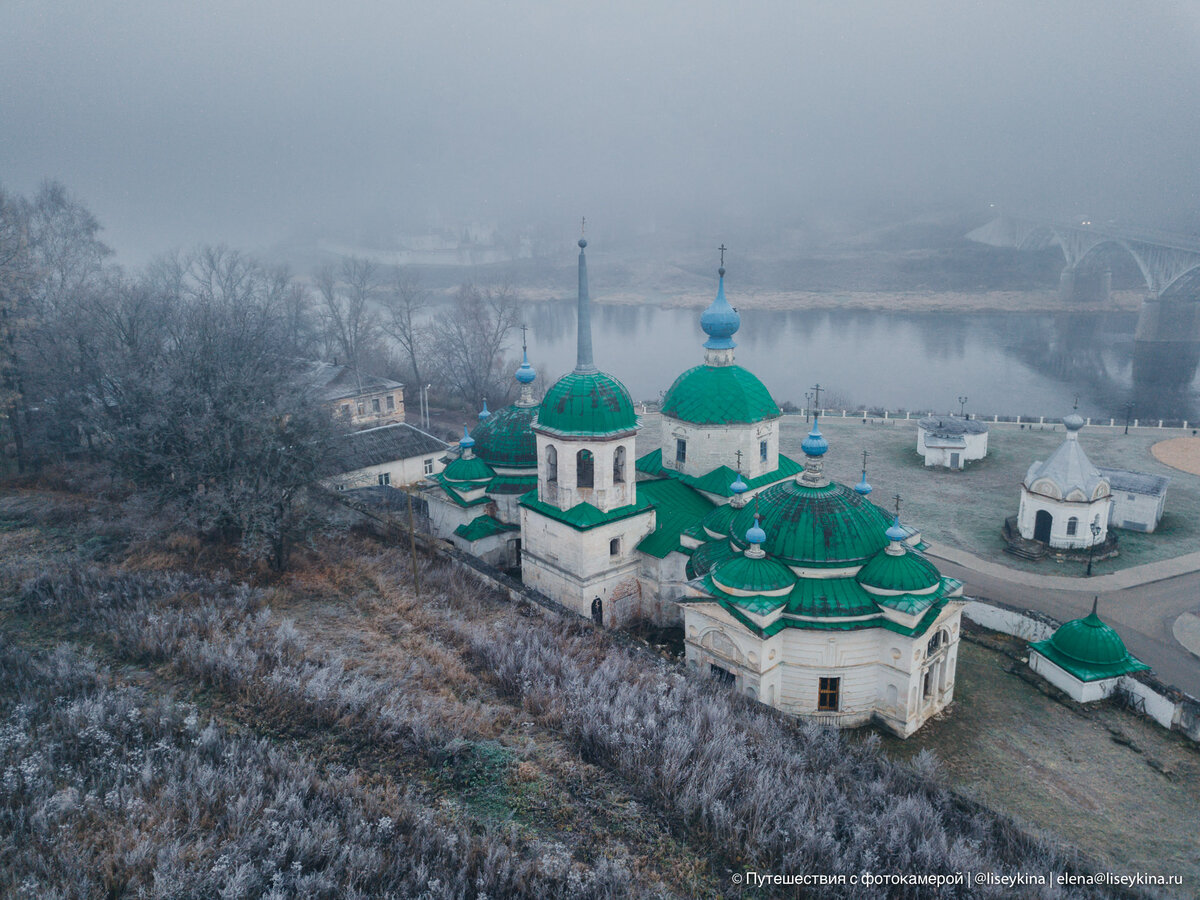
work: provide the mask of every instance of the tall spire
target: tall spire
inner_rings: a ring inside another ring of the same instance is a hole
[[[574,371],[579,374],[594,374],[599,371],[593,363],[591,332],[590,311],[585,250],[588,241],[582,235],[578,242],[580,250],[578,262],[578,299],[577,364]],[[581,222],[581,232],[586,219]]]
[[[519,398],[515,405],[519,407],[531,407],[537,405],[532,392],[532,384],[536,379],[536,372],[528,361],[527,342],[526,336],[527,325],[521,324],[522,338],[523,362],[514,374],[514,378],[520,385],[520,393]]]
[[[725,268],[723,262],[723,257],[726,249],[723,244],[719,249],[721,253],[721,264],[718,270],[719,280],[717,296],[700,317],[701,328],[709,337],[703,345],[706,349],[705,364],[710,366],[731,365],[733,361],[733,349],[737,346],[732,337],[740,328],[740,315],[728,302],[725,296],[724,285]]]

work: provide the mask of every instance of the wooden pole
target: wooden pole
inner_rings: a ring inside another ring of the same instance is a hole
[[[412,489],[411,485],[406,485],[405,490],[408,497],[408,512],[410,539],[410,546],[412,570],[415,596],[419,597],[420,593],[420,589],[416,549]]]

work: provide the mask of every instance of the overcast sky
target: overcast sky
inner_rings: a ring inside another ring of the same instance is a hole
[[[137,262],[158,251],[207,240],[258,249],[297,233],[344,232],[390,222],[408,228],[467,221],[574,228],[580,214],[615,228],[673,227],[702,219],[786,223],[847,208],[986,203],[1182,228],[1200,207],[1200,4],[1116,2],[748,2],[481,2],[369,3],[122,0],[0,1],[0,186],[26,194],[45,176],[60,179],[98,215],[121,260]]]

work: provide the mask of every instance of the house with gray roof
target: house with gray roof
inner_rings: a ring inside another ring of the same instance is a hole
[[[1170,477],[1115,469],[1100,468],[1099,472],[1109,483],[1113,502],[1110,517],[1110,527],[1149,533],[1155,531],[1162,517]]]

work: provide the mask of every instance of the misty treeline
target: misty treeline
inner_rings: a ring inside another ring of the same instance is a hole
[[[448,310],[431,315],[428,298],[407,274],[355,259],[315,273],[311,285],[228,247],[208,247],[159,259],[133,274],[113,265],[97,219],[60,184],[47,183],[30,198],[0,192],[0,416],[6,455],[17,472],[34,471],[49,463],[85,457],[109,464],[113,473],[202,531],[235,544],[248,556],[282,570],[294,543],[310,531],[303,500],[307,487],[337,470],[339,428],[305,376],[314,360],[322,359],[403,376],[400,356],[417,384],[427,377],[476,406],[484,398],[502,400],[501,353],[516,319],[515,293],[463,286]]]
[[[933,760],[922,755],[913,768],[888,759],[875,740],[856,742],[834,729],[792,723],[673,665],[654,662],[581,624],[522,617],[454,566],[434,561],[421,572],[427,595],[410,612],[475,671],[481,672],[533,722],[566,740],[582,757],[624,781],[645,804],[730,865],[790,873],[1080,871],[1078,862],[983,808],[966,804],[940,785]],[[310,766],[296,762],[307,792],[294,799],[274,783],[275,799],[260,778],[245,801],[214,758],[200,773],[194,770],[191,747],[234,740],[218,727],[180,729],[177,715],[165,751],[147,775],[135,750],[126,773],[90,784],[81,776],[52,792],[42,756],[26,762],[3,800],[18,847],[38,847],[67,838],[54,866],[33,871],[28,853],[13,853],[5,862],[14,879],[36,871],[41,888],[52,887],[73,874],[84,824],[118,820],[100,848],[151,845],[142,853],[114,857],[111,872],[132,887],[158,877],[154,867],[194,867],[222,891],[235,883],[252,892],[306,875],[322,886],[345,883],[372,865],[393,885],[410,871],[407,853],[452,896],[605,896],[643,893],[620,863],[601,860],[564,883],[564,869],[548,862],[528,840],[494,826],[469,837],[412,810],[407,797],[387,798],[388,807],[355,786],[342,802],[370,810],[357,831],[329,804],[340,782],[309,784]],[[339,657],[269,611],[266,592],[193,576],[106,572],[81,566],[26,581],[18,600],[22,610],[86,636],[101,637],[129,661],[163,666],[243,703],[259,723],[300,722],[440,767],[471,751],[477,721],[448,697],[441,704],[411,690],[413,672],[349,673]],[[71,738],[51,722],[69,700],[45,710],[38,703],[10,715],[9,735],[29,734],[35,714],[64,746],[54,757],[69,772],[94,773],[111,753],[105,740]],[[1006,896],[1002,887],[889,888],[891,897]],[[284,825],[292,850],[253,853],[261,834],[257,813]],[[344,851],[317,856],[309,845],[313,814]],[[382,816],[407,822],[378,853],[369,825]],[[390,554],[374,562],[390,583],[405,578],[404,566]],[[211,792],[194,813],[175,801],[199,790],[198,778]],[[822,896],[875,897],[878,887],[823,890]],[[1105,890],[1063,887],[1046,896],[1102,897]],[[152,715],[110,725],[128,731],[153,726]],[[160,770],[181,782],[168,789],[157,781]],[[283,763],[279,749],[268,783]],[[8,685],[32,680],[19,672]],[[47,667],[65,675],[73,665]],[[451,851],[445,839],[466,841]],[[172,752],[185,759],[168,767]]]

